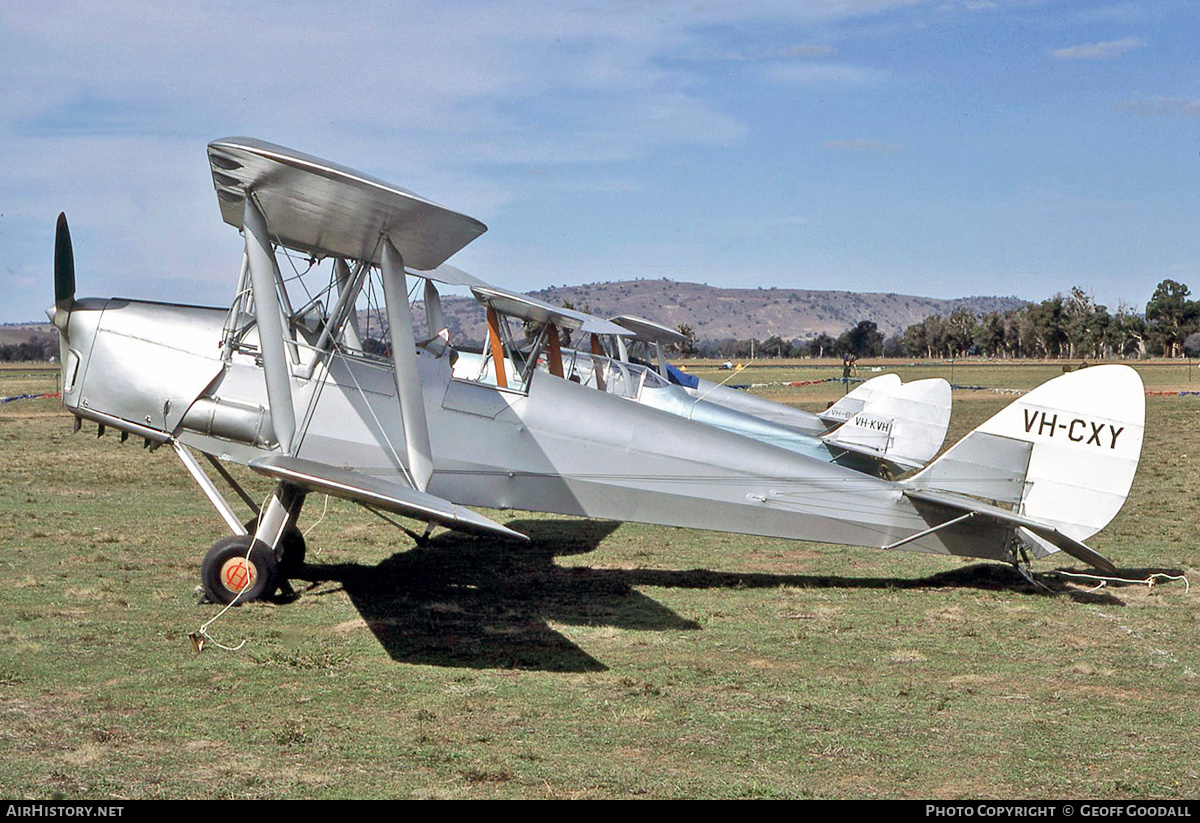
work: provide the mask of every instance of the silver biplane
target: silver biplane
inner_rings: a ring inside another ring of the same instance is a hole
[[[934,455],[943,442],[948,427],[952,400],[949,383],[939,377],[904,386],[898,375],[884,374],[865,381],[822,412],[811,413],[689,374],[667,362],[664,345],[684,343],[686,337],[677,331],[642,318],[623,314],[612,321],[631,331],[635,340],[650,349],[655,370],[696,400],[724,407],[812,437],[820,437],[834,445],[842,438],[855,448],[851,433],[854,429],[887,430],[886,446],[897,454],[923,454],[922,464]],[[927,428],[921,435],[909,435],[915,442],[908,443],[891,428],[893,419]],[[862,412],[867,412],[875,418],[861,418],[835,436],[834,432]],[[618,337],[616,343],[622,359],[629,359],[628,346]],[[876,456],[881,449],[864,449],[861,453]],[[918,468],[917,464],[909,463],[905,468]],[[882,426],[878,416],[885,418]]]
[[[866,382],[819,416],[711,383],[705,394],[695,390],[700,381],[668,364],[662,344],[683,339],[681,334],[651,321],[626,315],[611,320],[626,332],[606,335],[592,333],[590,351],[566,350],[561,357],[566,377],[629,398],[637,403],[826,462],[835,462],[875,475],[888,476],[923,467],[942,446],[950,422],[951,390],[947,382],[939,377],[902,385],[898,377],[889,374]],[[635,346],[651,349],[649,358],[637,358],[632,355]],[[712,402],[707,397],[719,389],[733,396]],[[616,357],[606,355],[602,336]],[[616,379],[603,378],[611,372]],[[628,385],[637,390],[627,394]]]
[[[629,328],[487,285],[445,262],[487,229],[477,220],[351,169],[258,140],[231,137],[209,144],[208,154],[221,217],[244,234],[245,249],[234,300],[229,308],[207,308],[123,299],[76,299],[73,255],[65,218],[60,216],[55,256],[56,303],[47,313],[60,331],[63,405],[77,418],[173,449],[232,532],[209,549],[200,567],[205,591],[214,602],[239,602],[271,595],[303,562],[304,540],[295,526],[307,494],[326,493],[427,524],[422,540],[437,526],[518,542],[526,537],[468,507],[539,511],[889,549],[895,548],[1017,562],[1061,551],[1110,573],[1113,565],[1082,542],[1111,522],[1126,498],[1140,458],[1145,400],[1139,375],[1125,366],[1102,366],[1064,375],[1019,398],[913,476],[894,481],[637,402],[655,373],[608,357],[596,346],[575,364],[560,342],[560,328],[588,336],[629,337]],[[487,342],[478,353],[458,349],[444,330],[438,283],[468,288],[487,313]],[[230,462],[247,466],[277,484],[261,509],[225,467]],[[329,263],[326,286],[299,294],[304,278],[283,275],[280,256],[293,265],[298,254],[314,267]],[[195,456],[198,451],[252,512],[250,522],[239,516]],[[409,301],[420,285],[429,336],[417,340]],[[378,308],[379,342],[362,323],[361,302]],[[510,317],[523,322],[531,334],[513,333]]]
[[[829,462],[835,462],[873,474],[888,476],[923,467],[941,448],[949,427],[952,399],[950,384],[940,377],[902,384],[898,375],[884,375],[865,382],[818,415],[700,379],[672,366],[665,358],[664,344],[682,342],[684,335],[647,319],[624,315],[611,320],[632,335],[633,344],[647,348],[650,354],[635,365],[631,346],[621,334],[610,336],[620,361],[635,369],[654,368],[643,380],[646,385],[636,399],[641,403],[695,421]],[[588,364],[601,355],[594,341],[591,353],[571,352],[570,363],[578,373],[588,374]],[[648,380],[653,374],[663,379]]]

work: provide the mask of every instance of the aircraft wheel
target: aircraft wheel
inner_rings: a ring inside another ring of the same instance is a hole
[[[277,585],[278,573],[278,562],[275,556],[263,543],[253,540],[253,535],[242,536],[236,535],[218,540],[204,557],[201,569],[202,584],[207,597],[215,603],[228,604],[238,597],[238,604],[260,599],[273,593]],[[247,550],[253,544],[247,559]]]
[[[288,580],[297,575],[303,567],[306,557],[306,540],[300,529],[293,524],[285,529],[276,552],[278,559],[279,580]],[[257,530],[258,519],[253,517],[245,526],[252,537]]]

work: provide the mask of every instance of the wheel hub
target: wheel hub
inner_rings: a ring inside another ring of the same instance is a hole
[[[256,565],[243,557],[229,558],[221,567],[219,577],[223,586],[231,592],[239,593],[252,587],[258,575]]]

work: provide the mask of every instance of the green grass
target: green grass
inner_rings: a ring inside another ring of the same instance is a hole
[[[524,549],[443,534],[419,551],[388,525],[336,500],[310,535],[309,565],[294,602],[259,603],[233,610],[210,628],[214,637],[240,651],[194,650],[188,635],[218,611],[197,603],[198,561],[223,527],[169,450],[150,451],[87,427],[76,435],[55,400],[0,405],[0,558],[0,794],[9,798],[280,797],[755,797],[1126,798],[1194,796],[1200,788],[1196,599],[1179,584],[1087,590],[1052,578],[1053,560],[1035,564],[1050,592],[1029,586],[1000,564],[518,513],[488,513],[534,537]],[[1125,570],[1183,570],[1197,580],[1196,505],[1200,458],[1199,397],[1150,397],[1143,461],[1127,507],[1092,543]],[[955,383],[1026,389],[1061,372],[1061,366],[957,364]],[[953,438],[980,422],[1010,399],[992,392],[956,391]],[[0,395],[54,390],[53,372],[0,372]],[[1186,364],[1141,367],[1148,389],[1189,388]],[[830,386],[779,390],[786,401],[818,409],[841,390]],[[903,368],[905,380],[947,372],[940,364]],[[313,497],[300,523],[307,529],[321,516],[323,500]],[[803,363],[761,370],[770,375],[813,374]],[[244,478],[257,495],[268,489],[257,477]]]

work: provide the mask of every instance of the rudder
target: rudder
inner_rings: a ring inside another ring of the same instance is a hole
[[[950,421],[952,398],[951,388],[945,379],[933,378],[904,384],[887,393],[871,399],[864,408],[839,427],[821,438],[827,445],[846,449],[884,461],[903,471],[923,467],[942,446]]]
[[[1012,507],[1017,514],[1046,525],[1076,541],[1083,541],[1106,526],[1120,510],[1131,488],[1140,457],[1145,425],[1145,398],[1142,380],[1134,369],[1121,365],[1102,365],[1062,375],[1025,394],[971,432],[926,469],[908,480],[906,485],[915,490],[946,491],[989,500]]]

